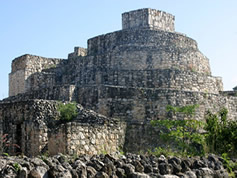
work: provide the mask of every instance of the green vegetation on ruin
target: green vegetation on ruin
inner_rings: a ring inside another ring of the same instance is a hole
[[[199,105],[190,105],[188,106],[179,107],[167,106],[167,112],[172,112],[172,114],[183,114],[183,118],[187,118],[180,120],[172,120],[168,119],[162,120],[154,120],[150,122],[152,126],[160,129],[160,138],[166,143],[166,147],[158,147],[153,150],[149,150],[148,153],[156,155],[175,156],[203,156],[207,154],[212,153],[219,155],[223,158],[225,166],[229,172],[230,178],[233,174],[232,168],[234,170],[237,166],[230,158],[237,158],[237,121],[227,119],[228,110],[225,108],[221,109],[217,114],[213,114],[212,112],[208,111],[205,116],[205,121],[198,121],[192,118],[195,112]]]
[[[62,103],[60,102],[57,109],[58,109],[60,116],[60,120],[65,121],[70,121],[76,118],[78,114],[77,108],[77,104],[75,102],[71,103]]]

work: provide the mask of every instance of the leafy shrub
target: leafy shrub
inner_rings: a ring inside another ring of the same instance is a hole
[[[60,114],[60,120],[66,121],[70,121],[76,118],[78,114],[77,107],[76,103],[70,103],[64,104],[66,103],[60,103],[58,107],[58,110]]]
[[[223,153],[221,157],[222,157],[223,161],[224,168],[226,168],[229,173],[229,177],[234,178],[235,178],[235,175],[234,170],[237,170],[237,162],[234,162],[229,158],[227,153]]]
[[[152,126],[160,128],[161,133],[160,137],[167,142],[166,146],[162,148],[160,147],[152,150],[148,150],[149,154],[157,155],[158,156],[162,154],[168,156],[174,155],[177,156],[204,155],[207,153],[214,153],[222,156],[224,167],[229,171],[229,177],[235,177],[234,173],[237,169],[237,163],[230,159],[229,157],[236,158],[237,154],[237,121],[227,119],[228,110],[226,108],[222,108],[217,114],[214,114],[209,111],[206,115],[206,122],[202,122],[195,120],[191,119],[175,120],[165,120],[151,121]],[[167,111],[170,111],[174,113],[181,113],[185,116],[193,116],[196,106],[192,105],[193,106],[175,107],[171,106],[167,106]],[[204,129],[206,133],[199,133],[200,129]]]
[[[237,121],[231,120],[227,120],[227,117],[228,111],[225,107],[218,112],[218,114],[214,114],[209,111],[206,115],[206,123],[205,130],[207,131],[206,140],[207,146],[208,144],[209,151],[213,153],[220,154],[226,153],[230,156],[236,156],[237,150]]]
[[[172,112],[175,114],[178,113],[183,113],[184,115],[193,117],[196,110],[199,106],[200,105],[189,105],[180,107],[176,107],[169,105],[166,106],[166,111],[169,112],[171,111]]]
[[[159,127],[161,132],[161,138],[169,144],[172,145],[176,145],[177,147],[177,151],[184,155],[204,155],[205,136],[198,131],[203,127],[203,122],[192,119],[172,120],[166,119],[164,120],[155,120],[151,121],[151,125],[155,127]],[[166,109],[169,112],[173,112],[174,114],[179,113],[183,114],[185,116],[189,117],[189,118],[193,116],[198,105],[191,105],[180,107],[175,107],[168,105]],[[161,150],[161,148],[160,147],[157,151]]]

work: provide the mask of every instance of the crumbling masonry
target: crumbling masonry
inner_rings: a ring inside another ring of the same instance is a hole
[[[135,11],[127,12],[122,14],[122,30],[117,31],[89,39],[87,49],[75,47],[74,52],[68,55],[68,59],[53,59],[30,55],[26,54],[13,60],[11,73],[9,75],[9,97],[0,102],[0,130],[2,135],[7,134],[11,143],[19,144],[20,148],[12,148],[12,153],[21,152],[30,155],[36,155],[46,150],[53,154],[59,152],[73,154],[87,153],[92,154],[97,154],[103,151],[110,152],[123,148],[127,151],[135,152],[159,145],[159,141],[154,139],[155,132],[151,131],[149,121],[164,118],[179,119],[175,116],[168,115],[165,109],[167,105],[180,106],[195,104],[200,104],[194,119],[202,120],[207,109],[215,112],[224,106],[229,110],[229,119],[237,119],[237,91],[224,92],[221,77],[212,77],[208,59],[199,51],[196,41],[183,34],[175,32],[174,21],[174,15],[152,9],[140,9]],[[74,122],[57,124],[57,104],[56,100],[65,101],[77,101],[81,113]]]

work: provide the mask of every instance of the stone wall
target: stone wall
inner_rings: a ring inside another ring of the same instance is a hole
[[[20,93],[25,93],[26,89],[25,88],[25,71],[23,70],[18,70],[18,71],[10,73],[9,76],[9,96],[14,96]]]
[[[129,152],[138,153],[142,151],[145,152],[149,149],[162,146],[162,142],[159,138],[159,131],[151,127],[150,122],[151,120],[164,119],[183,119],[184,116],[180,114],[174,115],[166,111],[166,105],[179,106],[183,106],[197,104],[199,105],[195,113],[195,115],[192,119],[200,120],[204,121],[205,115],[208,110],[214,113],[216,113],[225,107],[228,111],[228,119],[237,120],[237,96],[224,96],[216,94],[197,92],[192,92],[175,90],[161,89],[135,88],[116,87],[108,86],[101,86],[98,88],[94,87],[80,88],[78,96],[79,102],[85,106],[105,115],[126,120],[128,126],[127,126],[124,149]]]
[[[139,87],[135,88],[130,87],[106,86],[99,86],[101,87],[91,86],[74,88],[74,99],[84,106],[104,115],[125,120],[127,122],[128,126],[126,130],[121,130],[122,126],[112,127],[114,131],[111,136],[108,126],[103,126],[93,125],[92,122],[86,124],[80,121],[68,124],[63,124],[58,127],[48,136],[48,149],[51,154],[55,154],[59,152],[74,154],[78,153],[89,153],[87,154],[95,153],[108,152],[114,150],[115,146],[112,147],[103,145],[110,145],[113,138],[117,137],[116,143],[118,146],[119,139],[125,140],[125,151],[134,152],[147,151],[148,148],[153,148],[156,146],[161,146],[161,141],[157,137],[159,131],[153,130],[149,124],[150,120],[163,119],[165,118],[180,119],[184,116],[180,115],[172,115],[166,112],[166,105],[179,106],[198,104],[199,106],[195,114],[194,118],[198,120],[203,120],[205,113],[209,110],[214,113],[217,112],[224,107],[228,109],[228,118],[237,120],[237,97],[232,95],[223,95],[201,92],[185,91],[166,89],[156,89]],[[34,147],[39,149],[39,144],[37,135],[41,132],[38,128],[38,125],[28,124],[27,127],[31,132],[28,131],[30,140],[34,140]],[[15,99],[18,100],[26,99],[27,95],[23,94],[21,99],[19,94]],[[94,143],[96,139],[101,140],[102,146]],[[10,125],[12,126],[8,126],[17,130],[17,126]],[[11,109],[5,108],[5,111],[11,111]],[[30,154],[36,154],[34,149]],[[32,146],[31,145],[27,145],[28,149]],[[9,101],[14,101],[12,97]],[[39,91],[40,94],[45,92]],[[34,94],[32,98],[36,97]],[[81,151],[76,152],[77,149]]]
[[[91,62],[98,62],[102,65],[97,65],[100,66],[107,65],[107,68],[117,69],[124,70],[135,70],[158,69],[164,69],[175,68],[183,70],[194,71],[200,73],[207,74],[211,74],[209,63],[209,60],[198,50],[197,45],[195,41],[185,36],[175,33],[171,33],[160,31],[139,29],[135,30],[120,31],[96,37],[88,40],[88,55],[94,56],[94,60],[92,57],[86,58],[87,60],[91,60]]]
[[[184,71],[176,69],[168,69],[146,70],[113,70],[103,69],[100,71],[88,72],[88,70],[83,73],[84,75],[80,77],[78,84],[83,85],[95,85],[102,84],[115,86],[134,87],[153,88],[166,89],[166,88],[179,90],[190,91],[197,91],[201,92],[219,94],[220,91],[223,91],[223,86],[222,81],[220,77],[216,77],[208,76],[204,74],[199,74],[195,72]]]
[[[143,48],[152,50],[156,50],[158,49],[167,51],[169,50],[171,51],[175,49],[190,49],[197,50],[197,45],[196,41],[184,35],[177,33],[172,33],[164,31],[144,29],[133,29],[129,30],[122,30],[95,37],[88,40],[88,55],[96,54],[100,54],[112,51],[124,51],[118,49],[125,49],[129,47],[136,47],[139,49]]]
[[[24,81],[26,88],[26,92],[28,92],[34,90],[38,90],[44,88],[49,88],[57,85],[55,81],[55,73],[47,72],[45,72],[41,71],[43,72],[38,72],[31,75]]]
[[[122,150],[124,142],[125,136],[125,128],[124,130],[125,125],[121,124],[121,125],[116,124],[112,125],[101,125],[85,123],[73,122],[61,125],[56,131],[50,133],[49,140],[49,145],[48,147],[50,155],[54,155],[58,153],[66,153],[71,155],[90,154],[90,155],[97,154],[114,153],[120,149]]]
[[[33,90],[23,94],[19,94],[15,96],[7,97],[9,98],[4,99],[4,101],[18,101],[32,99],[40,99],[51,100],[70,101],[76,101],[75,90],[75,85],[70,85],[64,84],[66,85],[56,85],[52,87],[42,88],[35,90]]]
[[[191,91],[196,91],[208,93],[213,93],[217,94],[223,90],[223,85],[220,77],[213,77],[209,75],[205,74],[200,74],[195,71],[187,71],[180,69],[174,67],[169,69],[153,69],[137,70],[140,66],[135,66],[136,70],[123,69],[112,69],[113,66],[109,63],[109,58],[100,56],[96,57],[92,57],[82,58],[75,60],[69,60],[67,65],[63,67],[64,68],[59,70],[46,72],[36,73],[30,76],[27,81],[28,87],[32,90],[48,90],[52,88],[68,85],[74,85],[78,86],[85,85],[101,85],[99,84],[133,87],[158,88],[168,88],[180,90]],[[42,95],[49,95],[45,91]],[[48,98],[46,97],[39,97],[42,98]],[[104,62],[101,62],[103,58]],[[54,94],[53,90],[51,93]]]
[[[41,72],[43,69],[52,68],[56,67],[62,60],[61,59],[49,58],[45,58],[43,57],[26,54],[17,58],[12,61],[12,70],[10,74],[9,75],[9,96],[13,96],[18,94],[20,93],[24,93],[29,90],[27,87],[26,81],[32,74]]]
[[[154,30],[159,29],[159,30],[172,31],[172,32],[175,31],[174,23],[175,17],[172,15],[165,12],[154,10],[156,9],[141,9],[137,10],[128,12],[122,14],[122,29],[139,28],[150,28]]]
[[[132,59],[140,60],[135,56],[127,53],[127,57],[130,61],[121,60],[120,65],[125,69],[120,69],[115,67],[121,56],[114,55],[113,57],[104,56],[89,57],[72,60],[68,60],[67,65],[66,65],[59,69],[45,70],[39,73],[35,73],[28,77],[28,78],[25,82],[25,86],[27,86],[28,91],[45,89],[46,88],[53,88],[57,86],[70,85],[91,85],[95,84],[97,85],[101,84],[134,87],[161,88],[168,88],[191,91],[197,91],[211,93],[217,93],[223,90],[221,78],[217,77],[213,77],[205,73],[200,74],[194,69],[185,70],[179,66],[179,68],[166,61],[167,68],[164,66],[159,66],[157,60],[153,59],[152,54],[138,55],[141,61],[132,66]],[[158,67],[163,69],[154,69],[148,67],[154,64],[143,63],[149,59],[154,60]],[[19,84],[15,83],[15,86],[21,86],[19,81]]]
[[[50,102],[38,100],[30,100],[26,101],[20,101],[16,102],[12,101],[0,102],[0,131],[1,135],[7,134],[7,138],[10,143],[10,147],[7,147],[7,151],[11,154],[22,153],[33,156],[39,154],[44,148],[47,144],[47,139],[48,141],[47,134],[48,130],[47,123],[53,121],[58,114],[56,108],[56,103],[52,101]],[[14,146],[14,144],[18,145],[19,147]]]
[[[222,95],[218,93],[211,93],[207,90],[202,92],[185,90],[162,88],[158,89],[154,88],[136,87],[129,87],[114,85],[101,85],[98,87],[95,85],[88,85],[83,87],[79,87],[74,85],[65,85],[61,86],[56,86],[52,88],[47,88],[30,92],[3,100],[6,101],[11,101],[13,100],[18,101],[37,98],[42,99],[48,99],[53,100],[57,99],[65,101],[75,101],[80,103],[84,106],[104,115],[111,117],[123,118],[129,121],[136,121],[143,122],[148,120],[168,117],[165,109],[167,105],[180,106],[186,105],[199,104],[200,106],[197,113],[197,119],[203,119],[206,111],[210,110],[214,112],[219,110],[223,107],[226,107],[229,111],[229,118],[233,119],[237,119],[237,111],[236,106],[237,102],[237,98],[235,94],[227,94],[224,91]]]
[[[219,111],[221,108],[226,107],[229,112],[228,118],[237,120],[237,97],[231,96],[225,96],[214,94],[202,92],[184,91],[168,89],[137,88],[120,87],[116,86],[104,86],[96,87],[89,86],[87,87],[82,87],[78,89],[78,101],[84,106],[92,109],[107,116],[111,117],[115,117],[122,118],[130,122],[137,122],[141,123],[153,120],[159,119],[166,118],[170,117],[166,111],[166,105],[179,106],[183,106],[188,105],[199,104],[200,105],[198,109],[194,118],[198,120],[203,120],[205,113],[209,110],[213,112]],[[173,119],[179,119],[174,117]]]
[[[11,154],[15,154],[24,153],[25,155],[34,156],[47,151],[51,154],[63,153],[68,154],[80,154],[84,153],[91,154],[98,154],[103,152],[110,153],[114,152],[120,148],[122,149],[124,144],[126,124],[117,120],[103,116],[89,110],[85,110],[82,106],[78,105],[78,111],[79,113],[76,119],[71,122],[66,123],[58,119],[60,118],[57,109],[58,102],[54,101],[38,100],[26,100],[24,101],[6,101],[0,103],[0,132],[1,136],[7,134],[7,139],[10,143],[10,147],[5,147],[7,151]],[[2,149],[7,143],[1,143]]]
[[[68,54],[68,58],[72,58],[80,56],[86,56],[87,54],[87,49],[80,47],[74,47],[74,51],[75,52]]]

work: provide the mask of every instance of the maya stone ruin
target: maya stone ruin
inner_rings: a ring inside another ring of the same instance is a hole
[[[237,120],[237,90],[229,91],[223,91],[222,79],[211,75],[211,71],[208,58],[199,51],[197,42],[184,34],[175,31],[175,17],[169,13],[147,8],[128,12],[122,13],[122,30],[94,37],[88,40],[87,48],[75,47],[73,52],[68,55],[68,59],[62,59],[48,58],[26,54],[13,60],[11,72],[9,76],[9,97],[0,102],[0,135],[7,135],[8,139],[12,144],[16,144],[20,147],[12,147],[7,150],[13,154],[23,153],[31,156],[47,151],[51,154],[63,153],[70,154],[98,154],[104,151],[110,153],[123,149],[130,152],[138,152],[159,145],[159,140],[154,140],[156,132],[151,130],[150,121],[164,118],[179,119],[175,116],[169,116],[166,111],[166,105],[179,106],[197,104],[199,105],[194,118],[201,121],[208,110],[215,112],[225,106],[228,110],[228,118]],[[78,103],[78,117],[72,121],[65,123],[58,123],[57,101],[68,102],[73,101]]]

